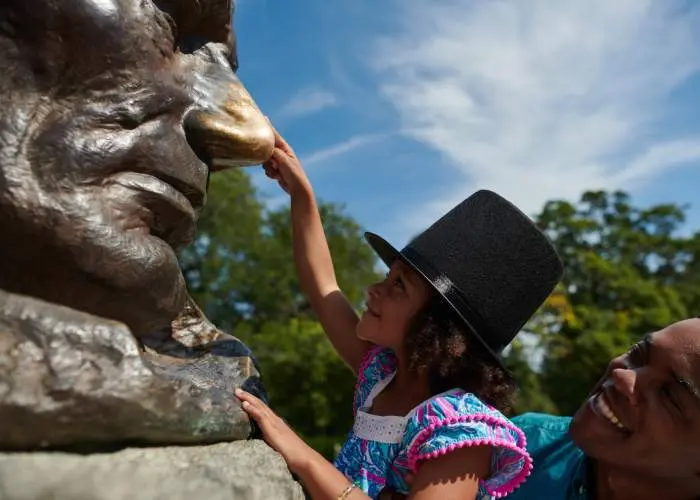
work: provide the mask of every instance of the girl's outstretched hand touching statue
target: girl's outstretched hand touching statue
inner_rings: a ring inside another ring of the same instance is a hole
[[[283,190],[292,196],[307,193],[312,191],[309,181],[294,151],[280,135],[273,127],[275,135],[275,146],[272,157],[262,165],[266,175],[270,178],[278,181]]]
[[[312,187],[293,149],[275,129],[275,147],[272,157],[263,166],[266,175],[278,182],[282,189],[290,195],[294,259],[301,287],[331,343],[345,363],[356,373],[371,344],[358,338],[355,332],[359,317],[340,289],[336,277],[330,252]]]

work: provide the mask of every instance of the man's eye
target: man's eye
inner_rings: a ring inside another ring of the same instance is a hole
[[[660,392],[664,400],[672,405],[676,411],[683,411],[678,400],[674,394],[673,389],[667,384],[663,384],[660,389]]]
[[[627,353],[628,358],[634,365],[638,366],[644,364],[645,361],[644,356],[644,352],[642,346],[639,344],[635,344]]]

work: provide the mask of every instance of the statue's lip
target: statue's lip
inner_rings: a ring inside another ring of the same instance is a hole
[[[139,202],[152,213],[148,224],[151,234],[161,239],[174,248],[189,244],[194,239],[196,227],[197,212],[191,201],[181,192],[168,182],[155,175],[128,171],[118,173],[110,176],[110,181],[139,193]]]
[[[125,171],[117,171],[111,175],[112,178],[125,174],[141,174],[149,177],[158,179],[164,183],[170,186],[184,196],[195,211],[199,212],[205,204],[207,195],[206,186],[195,186],[168,173],[158,170],[134,169],[130,169]],[[206,162],[201,162],[201,168],[210,170],[211,166]]]

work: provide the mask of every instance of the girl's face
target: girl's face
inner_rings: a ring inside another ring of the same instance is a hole
[[[404,339],[412,320],[431,296],[432,290],[427,282],[407,265],[398,259],[391,267],[389,272],[384,280],[369,287],[366,296],[365,309],[357,326],[356,331],[358,337],[380,346],[390,348],[396,351],[400,351],[404,344]]]

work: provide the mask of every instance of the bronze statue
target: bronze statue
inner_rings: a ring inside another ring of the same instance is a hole
[[[273,145],[272,129],[236,76],[237,57],[231,0],[4,0],[0,5],[0,299],[0,449],[91,447],[132,443],[185,443],[246,438],[251,428],[232,393],[236,384],[263,393],[250,352],[240,341],[215,329],[189,299],[174,250],[193,241],[197,216],[205,202],[209,173],[226,167],[258,164],[270,157]]]

